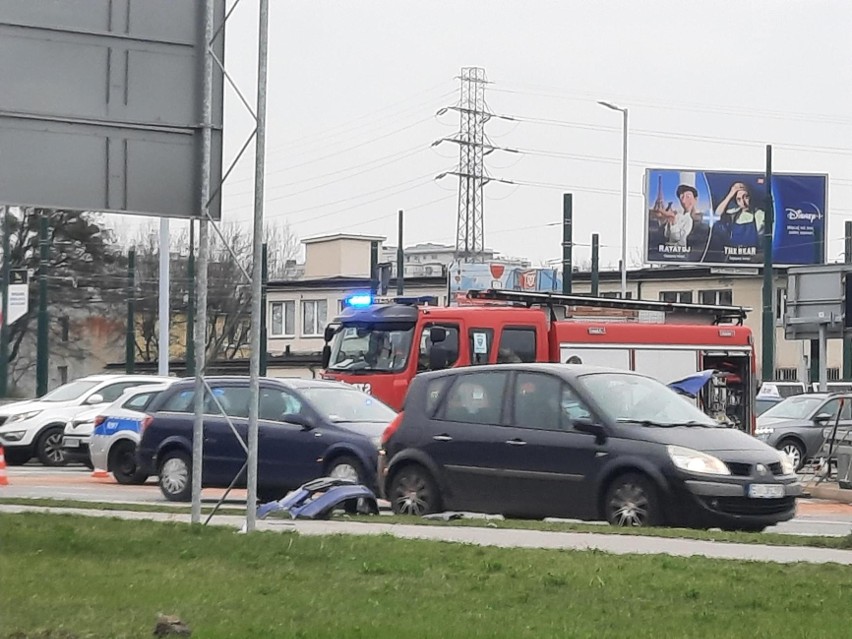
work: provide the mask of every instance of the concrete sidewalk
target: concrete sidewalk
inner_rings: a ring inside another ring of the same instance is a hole
[[[825,482],[818,484],[805,484],[804,489],[805,493],[812,498],[833,501],[846,504],[852,504],[852,490],[840,488],[838,483],[834,482]]]
[[[699,556],[720,559],[790,563],[800,562],[822,564],[826,562],[852,566],[852,550],[843,550],[795,546],[775,546],[631,535],[591,533],[569,533],[514,529],[391,524],[342,521],[301,521],[274,519],[258,521],[258,530],[290,532],[306,535],[331,535],[335,534],[376,535],[388,534],[399,538],[428,540],[511,548],[527,548],[589,550],[598,550],[615,554],[661,554],[683,557]],[[99,517],[189,523],[190,515],[175,513],[156,513],[0,505],[0,513],[38,512]],[[213,518],[213,524],[240,530],[244,523],[243,517],[220,515]]]

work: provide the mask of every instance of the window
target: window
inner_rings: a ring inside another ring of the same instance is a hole
[[[270,314],[269,325],[270,323],[270,336],[275,337],[289,336],[291,337],[295,335],[295,301],[284,301],[282,302],[272,302],[269,304]]]
[[[672,303],[692,303],[693,299],[693,291],[664,291],[659,293],[659,299],[661,302]]]
[[[732,292],[730,289],[725,290],[699,290],[699,303],[707,305],[721,305],[728,306],[733,305]]]
[[[494,329],[486,328],[473,328],[469,330],[469,339],[470,365],[477,365],[489,363],[493,340]]]
[[[426,406],[425,411],[427,415],[431,417],[439,403],[442,394],[448,382],[453,379],[450,377],[441,377],[431,380],[428,384],[426,395]]]
[[[592,414],[579,399],[573,390],[557,377],[539,373],[519,373],[516,379],[514,394],[514,423],[517,427],[550,430],[570,430],[573,421],[582,418],[588,419]]]
[[[438,359],[436,369],[437,370],[454,366],[458,359],[459,353],[459,329],[457,325],[430,325],[423,328],[420,340],[418,366],[418,371],[432,370],[432,359]],[[434,345],[430,338],[432,326],[439,326],[446,330],[446,339]],[[435,356],[431,355],[434,350]]]
[[[775,288],[775,319],[780,322],[783,321],[784,315],[786,313],[787,293],[787,288]]]
[[[443,420],[479,424],[499,424],[504,394],[508,373],[475,373],[459,376],[450,390],[444,409]]]
[[[104,402],[114,402],[129,388],[145,385],[137,381],[133,381],[131,382],[126,382],[113,384],[105,387],[96,392],[103,397]]]
[[[261,388],[259,399],[259,419],[267,421],[274,421],[281,422],[284,415],[289,414],[300,414],[302,411],[302,402],[289,393],[279,389]]]
[[[327,322],[327,302],[324,300],[304,300],[302,303],[302,335],[307,336],[315,336],[322,335]]]
[[[190,388],[175,393],[166,399],[161,408],[162,412],[167,412],[188,413],[193,412],[194,396],[194,390]]]
[[[208,396],[205,405],[205,413],[212,414],[224,414],[230,417],[243,418],[248,418],[250,397],[250,389],[246,386],[231,386],[227,387],[211,387],[212,397]]]
[[[122,408],[138,411],[143,411],[151,400],[159,394],[159,392],[150,392],[148,393],[141,393],[134,395],[125,402],[122,406]]]
[[[621,299],[622,297],[620,291],[614,292],[611,291],[607,292],[599,292],[599,297],[609,299]],[[628,290],[624,298],[627,299],[633,299],[633,293]]]
[[[61,339],[62,342],[69,342],[70,324],[70,317],[64,316],[59,318],[60,323]]]
[[[535,362],[536,357],[536,346],[535,329],[531,328],[505,328],[502,332],[497,357],[497,363],[517,363],[521,362],[526,363]]]
[[[840,400],[836,399],[831,399],[818,409],[817,415],[826,413],[832,416],[831,417],[832,421],[837,419],[837,414],[840,407]],[[847,401],[843,403],[843,407],[840,416],[840,420],[848,420],[852,419],[852,402]]]
[[[60,385],[65,385],[68,381],[68,366],[63,365],[58,367],[58,371],[60,380]]]
[[[796,381],[798,378],[798,370],[795,368],[791,368],[776,368],[775,379],[781,381]]]

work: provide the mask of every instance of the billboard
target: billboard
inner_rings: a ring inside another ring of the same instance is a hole
[[[488,263],[454,263],[449,269],[449,299],[452,305],[464,300],[468,290],[500,289],[539,292],[561,292],[562,286],[561,274],[557,269],[525,267],[498,262]]]
[[[765,205],[766,184],[764,173],[660,169],[648,169],[645,178],[645,262],[655,264],[758,265],[763,263],[763,235],[766,218]],[[773,174],[772,189],[774,215],[773,262],[778,265],[812,265],[825,263],[827,176],[820,174]]]

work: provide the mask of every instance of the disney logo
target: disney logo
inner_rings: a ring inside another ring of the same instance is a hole
[[[813,223],[815,220],[822,219],[822,215],[818,209],[816,209],[812,212],[805,212],[800,209],[786,208],[787,219],[791,221],[804,220]]]

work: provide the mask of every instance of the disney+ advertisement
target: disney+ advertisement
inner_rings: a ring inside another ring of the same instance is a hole
[[[755,173],[651,169],[646,172],[647,245],[645,255],[647,263],[723,265],[763,264],[763,237],[766,221],[766,182],[764,173]],[[825,263],[824,243],[826,223],[827,175],[772,174],[772,192],[774,209],[773,262],[778,265],[812,265]]]

